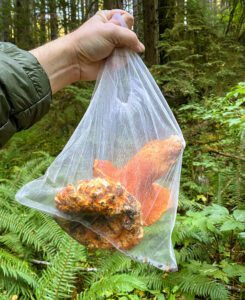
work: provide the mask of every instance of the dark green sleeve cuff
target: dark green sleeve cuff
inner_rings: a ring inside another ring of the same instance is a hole
[[[0,147],[16,132],[28,128],[43,117],[48,112],[52,97],[50,83],[47,75],[37,60],[33,55],[26,51],[20,49],[13,44],[0,42]]]

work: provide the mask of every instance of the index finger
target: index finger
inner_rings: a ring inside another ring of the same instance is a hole
[[[119,13],[123,18],[128,27],[129,28],[131,29],[134,23],[134,19],[132,15],[125,11],[120,9],[115,9],[111,10],[102,10],[97,12],[96,15],[99,16],[101,21],[105,23],[108,22],[115,23],[113,24],[120,25],[118,21],[117,20],[113,20],[112,18],[114,14]]]

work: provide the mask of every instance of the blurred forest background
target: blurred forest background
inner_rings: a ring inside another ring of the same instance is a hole
[[[150,69],[182,128],[187,145],[184,155],[178,214],[172,238],[180,271],[173,273],[164,273],[152,267],[135,262],[117,252],[90,251],[67,236],[51,218],[43,214],[18,205],[15,201],[15,194],[19,187],[42,174],[64,146],[89,105],[94,83],[80,83],[69,87],[54,96],[51,110],[42,120],[29,130],[16,134],[0,153],[0,299],[117,299],[124,300],[153,299],[157,300],[228,299],[245,299],[245,286],[244,247],[245,243],[244,176],[244,137],[245,121],[244,116],[245,82],[245,0],[131,0],[125,1],[59,0],[0,0],[0,40],[17,44],[21,48],[28,50],[72,31],[100,9],[124,8],[135,16],[134,30],[146,47],[143,59]]]

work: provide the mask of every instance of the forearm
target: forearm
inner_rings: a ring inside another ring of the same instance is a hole
[[[50,81],[51,88],[53,94],[61,89],[66,86],[80,79],[80,68],[78,64],[77,65],[76,55],[71,45],[71,41],[68,34],[68,36],[62,37],[56,40],[50,42],[33,50],[30,51],[31,54],[35,56],[45,71]]]

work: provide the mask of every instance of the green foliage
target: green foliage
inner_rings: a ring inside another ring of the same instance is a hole
[[[244,83],[240,83],[223,97],[215,97],[205,98],[201,106],[199,101],[193,101],[188,104],[181,107],[178,115],[185,132],[185,137],[188,142],[184,162],[187,162],[182,187],[186,192],[188,188],[188,194],[191,199],[199,200],[203,203],[214,201],[232,208],[236,206],[239,208],[244,208],[243,200],[245,196],[245,191],[242,183],[245,177],[243,165],[244,159],[244,128],[245,124],[243,103],[245,94]]]
[[[18,204],[15,200],[15,193],[22,185],[42,175],[53,159],[45,150],[50,149],[51,154],[54,149],[50,147],[55,140],[58,141],[54,133],[59,124],[54,124],[54,129],[52,126],[54,114],[58,113],[54,110],[49,116],[31,129],[30,131],[21,133],[15,136],[5,149],[1,150],[0,175],[0,283],[0,299],[10,299],[16,295],[19,299],[63,299],[70,298],[75,291],[76,282],[79,276],[81,267],[83,267],[87,255],[84,247],[73,240],[65,234],[51,217],[30,209]],[[47,128],[52,135],[42,136],[43,128]],[[62,144],[62,138],[59,143],[55,152],[61,150]],[[67,117],[73,119],[74,107]],[[60,109],[64,104],[57,103],[56,109]],[[34,151],[29,151],[30,146]],[[60,99],[54,99],[54,101],[60,101]],[[85,109],[80,106],[82,112]],[[7,170],[6,165],[11,167]],[[77,117],[75,124],[79,121]],[[65,105],[69,106],[69,102]]]
[[[57,156],[62,149],[80,121],[88,105],[88,101],[91,97],[92,93],[92,84],[84,84],[80,83],[75,86],[65,89],[61,92],[56,94],[53,99],[49,113],[40,121],[31,128],[17,133],[11,141],[3,149],[0,149],[0,172],[1,176],[0,181],[8,179],[11,174],[21,167],[22,167],[23,161],[27,162],[38,156],[38,153],[47,153],[52,156]],[[79,87],[83,89],[83,93],[82,101],[73,96],[79,93],[74,93]]]
[[[189,299],[244,299],[245,267],[241,264],[244,260],[245,230],[244,202],[245,194],[243,185],[244,179],[244,103],[245,83],[234,84],[244,79],[244,47],[241,43],[244,35],[244,26],[241,22],[244,14],[244,7],[241,1],[225,1],[228,5],[216,10],[211,7],[212,1],[187,0],[186,6],[177,5],[174,9],[173,27],[169,26],[162,35],[159,45],[162,64],[152,68],[158,83],[162,86],[167,99],[174,104],[176,116],[183,130],[187,145],[184,155],[179,208],[175,227],[172,238],[180,271],[173,273],[164,273],[150,266],[138,263],[117,252],[96,251],[87,253],[86,249],[66,235],[51,217],[17,204],[14,198],[19,187],[42,174],[62,149],[86,110],[92,95],[93,84],[85,83],[71,86],[55,96],[49,114],[29,130],[18,133],[0,153],[0,299],[80,299],[119,299],[124,300],[153,299],[158,300]],[[8,3],[4,0],[6,13],[10,11]],[[235,85],[226,95],[224,94],[233,85]],[[187,23],[182,22],[187,14]],[[66,1],[60,1],[62,7]],[[233,7],[235,13],[231,19]],[[180,109],[178,104],[183,104]]]
[[[16,191],[21,185],[35,177],[40,176],[43,171],[51,163],[51,159],[47,154],[26,163],[22,168],[18,168],[10,180],[0,186],[0,216],[1,220],[0,225],[0,292],[7,296],[15,295],[19,295],[21,299],[61,299],[70,298],[75,288],[75,282],[80,269],[78,268],[86,259],[86,253],[85,248],[69,238],[51,218],[45,215],[19,205],[15,202],[14,197]],[[39,264],[46,267],[39,268]]]
[[[210,97],[211,94],[221,95],[226,88],[232,86],[238,81],[244,79],[244,47],[237,39],[234,27],[229,35],[225,35],[226,23],[223,18],[227,11],[220,8],[213,9],[212,1],[206,1],[188,0],[185,6],[181,6],[176,9],[174,26],[165,30],[162,34],[159,44],[159,49],[162,59],[162,64],[153,66],[152,70],[158,83],[162,86],[165,95],[173,104],[184,103],[192,99],[198,99],[204,96]],[[185,17],[187,22],[182,22]]]
[[[1,299],[11,299],[15,294],[20,299],[117,299],[125,300],[152,299],[177,299],[181,297],[188,299],[232,299],[236,297],[243,298],[244,270],[242,263],[244,259],[244,212],[242,202],[243,192],[241,183],[243,176],[241,164],[242,153],[238,151],[242,144],[244,123],[243,118],[244,84],[240,83],[224,97],[206,97],[202,103],[194,101],[182,106],[176,113],[182,125],[187,142],[182,179],[179,210],[172,238],[179,267],[179,271],[175,273],[164,273],[150,266],[138,263],[117,252],[99,251],[87,253],[83,246],[70,239],[50,217],[17,204],[14,199],[17,189],[27,182],[41,175],[52,161],[52,155],[61,151],[63,140],[56,144],[55,132],[65,121],[61,118],[52,129],[53,118],[60,106],[67,107],[57,99],[57,105],[44,122],[39,124],[21,137],[14,137],[5,150],[1,150],[2,156],[0,175],[0,292]],[[77,87],[71,87],[67,92],[79,105],[81,112],[85,110],[92,89],[89,85],[84,93]],[[42,127],[50,129],[53,135],[40,136],[38,132]],[[65,118],[73,118],[75,113],[72,109]],[[27,151],[29,144],[38,151]],[[73,129],[66,131],[65,139]],[[20,152],[19,147],[24,147],[25,151]],[[9,171],[3,166],[8,163]],[[78,118],[72,126],[76,127]],[[240,119],[233,123],[231,119]]]
[[[81,294],[80,295],[78,299],[84,300],[89,299],[104,299],[116,294],[120,294],[121,295],[129,293],[136,289],[143,291],[146,289],[145,282],[139,278],[138,279],[135,275],[125,274],[114,274],[116,275],[111,275],[104,277],[97,281],[92,283],[90,289],[86,290]]]
[[[84,261],[86,258],[86,253],[83,248],[77,242],[69,240],[68,238],[63,239],[61,249],[54,257],[52,261],[45,271],[43,271],[37,285],[36,289],[36,293],[37,299],[70,299],[74,291],[77,277],[79,269],[78,267],[80,261]]]
[[[194,101],[194,102],[184,106],[179,110],[181,111],[192,110],[193,114],[191,117],[193,120],[204,121],[209,121],[209,125],[212,125],[212,123],[217,126],[224,126],[231,132],[233,139],[237,133],[239,139],[245,130],[245,117],[244,119],[245,111],[244,107],[245,95],[245,82],[241,82],[236,86],[231,89],[229,93],[227,93],[225,97],[213,97],[205,99],[202,106],[198,105],[198,103]]]
[[[28,299],[28,297],[32,297],[32,293],[31,289],[35,288],[37,285],[37,276],[28,263],[18,258],[14,255],[0,248],[0,259],[1,263],[0,270],[0,290],[7,290],[9,295],[14,294],[21,294]]]

